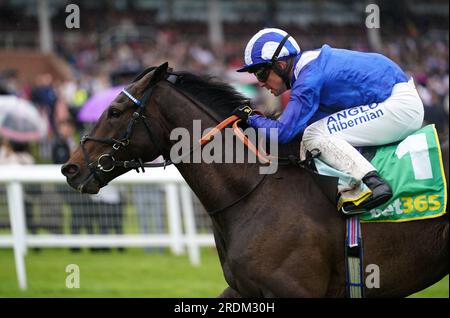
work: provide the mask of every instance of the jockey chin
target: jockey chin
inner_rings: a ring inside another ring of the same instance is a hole
[[[302,52],[296,41],[283,30],[272,28],[262,29],[252,37],[245,48],[245,65],[237,72],[249,72],[255,75],[260,86],[269,90],[275,97],[290,89],[291,93],[289,103],[277,121],[258,115],[250,115],[247,119],[248,124],[256,128],[278,128],[278,143],[287,143],[303,132],[302,146],[307,150],[319,149],[320,157],[325,163],[362,181],[372,190],[372,195],[357,206],[352,203],[344,204],[343,211],[349,213],[368,210],[386,202],[392,197],[391,187],[378,175],[376,169],[353,147],[383,145],[401,140],[422,126],[424,114],[424,108],[413,81],[409,79],[399,66],[385,56],[375,53],[367,53],[335,48],[325,45],[316,50]]]

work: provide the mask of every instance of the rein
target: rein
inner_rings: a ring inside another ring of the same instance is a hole
[[[138,120],[142,121],[153,144],[161,151],[162,147],[152,133],[148,120],[144,113],[147,100],[149,99],[155,86],[153,84],[144,94],[141,100],[135,97],[124,88],[121,92],[130,99],[138,108],[133,114],[126,131],[124,135],[121,139],[95,137],[87,135],[83,136],[80,142],[85,161],[90,171],[90,173],[83,183],[78,187],[78,191],[82,192],[84,186],[90,182],[94,177],[101,187],[107,184],[100,176],[99,172],[106,173],[112,171],[116,167],[122,167],[128,169],[135,169],[139,173],[141,168],[144,173],[146,168],[164,167],[175,163],[170,159],[164,158],[164,163],[144,163],[141,158],[134,159],[126,161],[119,161],[115,159],[114,154],[121,148],[126,148],[129,144],[136,124]],[[233,132],[249,150],[253,152],[259,159],[262,164],[269,164],[274,160],[280,161],[281,165],[292,164],[300,165],[302,163],[296,158],[277,158],[268,154],[263,150],[258,150],[256,146],[251,142],[238,125],[242,121],[236,115],[232,115],[222,121],[203,137],[199,139],[198,144],[190,149],[190,151],[176,158],[175,162],[179,162],[200,147],[212,141],[216,135],[228,126],[232,124]],[[112,145],[111,152],[100,155],[96,161],[91,161],[84,144],[89,140]],[[266,175],[264,175],[251,190],[227,206],[213,211],[208,211],[209,215],[213,215],[234,205],[252,193],[264,180]],[[171,84],[175,84],[179,75],[168,72],[169,76],[165,79]],[[197,102],[185,94],[180,92],[185,96],[204,111],[205,111]],[[205,112],[216,121],[217,119],[208,112]]]

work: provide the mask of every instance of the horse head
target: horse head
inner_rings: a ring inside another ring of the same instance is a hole
[[[118,176],[125,173],[134,168],[139,168],[139,163],[151,161],[164,153],[160,147],[158,139],[162,134],[162,127],[158,123],[159,112],[157,103],[149,103],[153,96],[152,92],[155,86],[163,79],[167,77],[168,63],[164,63],[158,67],[153,67],[145,70],[125,89],[115,99],[103,113],[90,133],[82,137],[80,145],[73,153],[67,162],[62,166],[61,171],[66,177],[69,185],[81,192],[96,194],[99,189]]]

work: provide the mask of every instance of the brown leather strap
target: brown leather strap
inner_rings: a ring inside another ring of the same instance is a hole
[[[199,142],[202,146],[203,145],[211,141],[212,141],[213,138],[215,134],[216,134],[222,130],[227,126],[232,123],[236,121],[239,118],[235,115],[232,115],[220,123],[204,136],[199,140]]]
[[[239,119],[234,122],[232,127],[235,134],[248,149],[252,151],[259,159],[261,163],[266,164],[270,164],[271,162],[270,156],[263,150],[259,151],[257,147],[253,144],[243,132],[237,125],[241,120],[242,119]]]
[[[209,132],[199,140],[199,145],[204,145],[208,143],[213,140],[214,136],[221,131],[226,127],[232,123],[233,132],[246,147],[256,155],[261,163],[266,164],[270,164],[274,157],[266,153],[261,146],[260,150],[251,142],[238,125],[241,120],[236,115],[232,115],[221,122]],[[255,110],[254,113],[261,114],[262,116],[262,112]]]

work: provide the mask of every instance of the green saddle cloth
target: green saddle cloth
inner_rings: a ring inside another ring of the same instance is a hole
[[[438,217],[446,213],[447,195],[446,183],[439,140],[434,125],[427,125],[406,138],[399,142],[379,147],[371,162],[377,170],[381,177],[385,179],[392,188],[393,196],[388,202],[360,215],[361,222],[401,222]],[[352,201],[357,205],[370,195],[370,190],[361,182],[344,173],[337,171],[315,157],[316,168],[320,174],[329,175],[339,177],[339,187],[341,195],[338,205],[338,210],[345,201]]]

